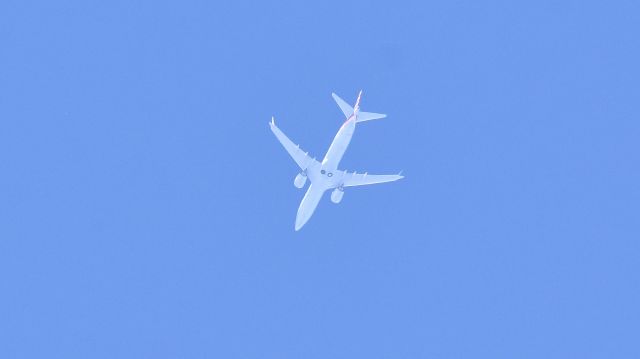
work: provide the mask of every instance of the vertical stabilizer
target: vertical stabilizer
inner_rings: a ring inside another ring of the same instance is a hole
[[[332,95],[334,99],[342,111],[346,118],[348,118],[355,114],[358,122],[362,122],[377,119],[384,118],[387,116],[384,114],[376,113],[360,111],[360,103],[362,96],[362,89],[359,94],[354,107],[351,107],[349,104],[334,93]]]
[[[360,91],[357,98],[354,108],[354,114],[357,114],[359,112],[360,108],[360,103],[362,94],[362,90],[360,90]]]

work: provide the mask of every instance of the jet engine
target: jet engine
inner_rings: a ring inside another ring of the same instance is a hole
[[[307,179],[307,175],[304,173],[300,173],[295,177],[294,182],[294,186],[298,188],[302,188],[305,184]]]
[[[331,197],[331,201],[336,204],[340,203],[344,194],[344,190],[340,187],[338,187],[332,192]]]

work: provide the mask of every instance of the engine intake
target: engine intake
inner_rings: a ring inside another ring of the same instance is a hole
[[[304,187],[305,183],[306,183],[307,177],[306,173],[300,173],[295,177],[294,181],[294,185],[296,188],[300,188]]]
[[[338,187],[332,192],[331,197],[331,201],[336,204],[340,203],[344,194],[344,190],[340,187]]]

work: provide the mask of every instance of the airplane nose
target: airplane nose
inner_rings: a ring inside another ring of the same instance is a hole
[[[307,215],[302,211],[301,211],[297,214],[296,218],[295,227],[295,231],[299,231],[309,219]]]
[[[295,231],[298,231],[304,225],[306,221],[305,221],[303,213],[298,213],[296,217],[295,226]]]

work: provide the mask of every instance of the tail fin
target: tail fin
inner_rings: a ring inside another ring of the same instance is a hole
[[[362,90],[360,90],[355,104],[354,107],[354,113],[358,113],[360,109],[360,103],[362,94]]]
[[[384,114],[375,113],[359,111],[359,106],[361,98],[362,92],[361,90],[356,101],[355,107],[356,108],[352,107],[337,95],[332,92],[332,96],[342,111],[346,118],[348,118],[354,114],[356,114],[357,122],[362,122],[370,120],[379,119],[387,116]]]

